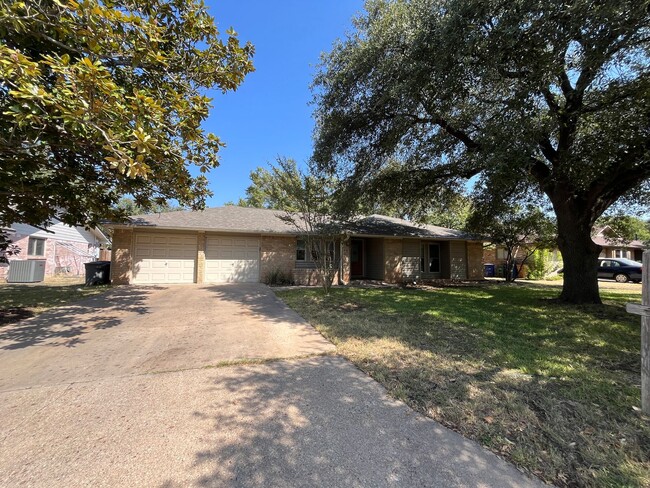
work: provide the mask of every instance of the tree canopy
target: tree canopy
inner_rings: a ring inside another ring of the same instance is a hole
[[[304,176],[299,170],[295,159],[278,157],[275,165],[269,165],[269,169],[258,167],[250,173],[251,184],[246,189],[244,198],[240,198],[236,205],[241,206],[291,211],[296,209],[295,188],[299,188]]]
[[[626,244],[636,240],[643,242],[646,247],[650,247],[650,221],[645,221],[638,217],[632,215],[619,214],[607,215],[597,220],[597,225],[602,227],[607,226],[611,229],[611,234],[604,236],[614,244]]]
[[[153,204],[146,207],[140,206],[133,198],[127,197],[121,197],[116,205],[116,210],[129,216],[153,213],[162,213],[184,210],[186,208],[172,204],[166,201],[162,202],[153,202]]]
[[[566,263],[562,299],[572,302],[600,302],[595,264],[600,250],[591,240],[591,229],[599,216],[615,203],[625,200],[647,205],[650,170],[650,16],[646,2],[623,0],[615,2],[548,0],[414,0],[406,1],[368,0],[365,13],[354,21],[355,30],[325,55],[314,83],[317,125],[314,160],[321,169],[338,173],[350,195],[400,196],[419,203],[437,199],[446,192],[461,193],[469,183],[475,212],[488,212],[496,205],[511,207],[519,203],[550,201],[557,218],[559,247]]]
[[[515,264],[523,266],[532,255],[537,251],[554,248],[555,234],[555,222],[536,205],[528,205],[524,207],[516,206],[499,215],[480,213],[473,214],[468,224],[468,228],[485,237],[492,244],[502,247],[506,252],[505,267],[505,281],[513,281],[518,277],[513,268]]]
[[[233,29],[222,36],[201,0],[39,0],[15,2],[0,0],[0,227],[17,221],[43,227],[54,217],[68,224],[94,227],[104,219],[122,219],[126,212],[116,204],[123,195],[131,195],[140,206],[147,208],[171,198],[190,208],[202,208],[209,193],[205,173],[218,165],[218,152],[223,143],[216,135],[205,132],[201,125],[206,118],[212,103],[205,90],[215,88],[224,92],[236,89],[252,70],[253,45],[241,45]],[[199,176],[193,176],[190,167],[197,166]]]

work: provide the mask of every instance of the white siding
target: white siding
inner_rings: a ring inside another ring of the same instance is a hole
[[[26,224],[12,224],[11,228],[16,231],[16,236],[29,236],[73,242],[84,242],[94,244],[102,243],[95,235],[81,227],[72,227],[59,222],[47,228],[50,232],[46,232]]]

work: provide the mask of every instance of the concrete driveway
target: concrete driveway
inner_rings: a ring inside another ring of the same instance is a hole
[[[433,486],[502,487],[539,486],[508,464],[469,441],[387,397],[383,388],[343,359],[329,354],[334,348],[263,285],[230,285],[226,286],[126,287],[0,330],[0,486],[156,486],[161,487],[216,486]]]
[[[0,329],[0,391],[34,386],[83,381],[130,374],[149,373],[212,366],[242,359],[267,359],[286,358],[332,352],[335,348],[300,317],[278,300],[268,287],[256,284],[215,286],[121,287],[99,296],[45,313],[16,327]]]

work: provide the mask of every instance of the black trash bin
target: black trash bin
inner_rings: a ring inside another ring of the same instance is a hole
[[[110,261],[96,261],[85,263],[85,282],[86,286],[93,286],[97,285],[110,284]]]

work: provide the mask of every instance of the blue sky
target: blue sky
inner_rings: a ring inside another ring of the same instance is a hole
[[[313,126],[310,85],[322,52],[330,50],[333,42],[351,30],[351,20],[363,7],[362,0],[279,0],[274,2],[258,0],[206,0],[207,4],[222,33],[231,26],[238,32],[241,41],[252,41],[256,50],[254,61],[256,71],[248,76],[237,91],[222,96],[219,92],[211,93],[214,107],[204,125],[207,130],[218,135],[228,146],[221,151],[221,166],[209,173],[210,187],[215,195],[206,202],[208,207],[218,206],[243,196],[251,170],[259,166],[265,166],[279,156],[291,157],[302,163],[311,155]]]

